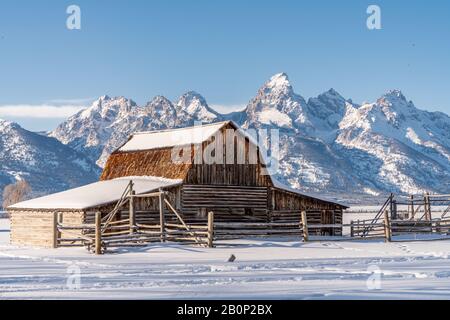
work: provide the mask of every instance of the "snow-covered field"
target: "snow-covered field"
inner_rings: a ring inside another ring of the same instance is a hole
[[[83,248],[39,249],[11,246],[9,242],[9,225],[7,219],[0,219],[0,299],[32,298],[37,299],[202,299],[353,299],[450,299],[450,241],[399,242],[387,244],[381,241],[363,242],[322,242],[302,243],[296,239],[286,240],[251,240],[230,242],[213,249],[168,244],[162,245],[158,244],[139,249],[125,250],[101,256],[91,255]],[[232,263],[226,261],[232,253],[238,258]]]

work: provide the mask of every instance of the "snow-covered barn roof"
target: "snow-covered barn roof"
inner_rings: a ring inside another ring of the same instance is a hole
[[[117,150],[120,152],[124,152],[139,151],[172,147],[177,146],[194,145],[200,144],[206,141],[210,138],[223,127],[228,124],[230,124],[254,143],[257,144],[253,137],[245,133],[245,131],[239,128],[239,126],[232,121],[223,121],[225,122],[220,122],[183,128],[171,129],[143,132],[139,132],[132,135],[128,141]]]
[[[117,179],[101,181],[66,191],[18,203],[7,208],[8,209],[41,209],[45,210],[58,209],[66,210],[68,209],[81,210],[107,204],[116,202],[120,199],[131,179],[134,183],[133,190],[138,194],[150,192],[163,188],[175,186],[181,183],[181,180],[173,179],[168,179],[156,177],[123,177]]]
[[[184,128],[163,130],[157,131],[141,132],[133,134],[129,141],[117,150],[122,152],[146,150],[195,144],[199,144],[207,140],[225,125],[225,122],[216,123],[207,125],[201,125]]]

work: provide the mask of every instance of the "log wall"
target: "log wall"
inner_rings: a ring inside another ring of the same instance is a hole
[[[311,197],[275,188],[269,188],[269,213],[271,222],[280,223],[294,223],[300,221],[301,217],[301,211],[306,211],[308,224],[314,225],[323,224],[342,224],[343,218],[343,207],[336,204]],[[342,229],[321,228],[308,230],[311,235],[342,235]]]
[[[38,247],[49,248],[53,246],[53,211],[10,211],[11,230],[10,239],[12,244],[17,245],[26,245]],[[82,223],[84,214],[80,211],[63,211],[63,219],[68,223],[76,225]]]

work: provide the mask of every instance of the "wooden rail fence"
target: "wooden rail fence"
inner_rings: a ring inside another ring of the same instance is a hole
[[[94,223],[78,225],[72,225],[64,223],[62,214],[54,214],[53,220],[54,230],[53,243],[54,247],[65,246],[85,246],[92,252],[99,254],[103,253],[110,248],[141,246],[153,243],[170,241],[209,247],[213,247],[215,241],[260,237],[295,237],[306,241],[320,241],[325,239],[323,235],[331,233],[334,240],[350,240],[383,239],[388,242],[392,241],[394,237],[413,234],[450,235],[450,219],[445,219],[445,214],[439,219],[431,219],[431,202],[436,201],[444,201],[448,195],[438,196],[425,195],[424,199],[421,203],[416,199],[410,198],[410,213],[417,218],[420,206],[425,206],[425,214],[419,219],[412,218],[404,220],[398,219],[397,202],[392,194],[386,201],[373,219],[351,221],[350,224],[337,223],[321,224],[315,218],[308,222],[307,211],[302,211],[297,223],[291,215],[288,219],[277,219],[272,213],[269,220],[260,219],[247,221],[225,220],[215,221],[213,212],[209,212],[207,221],[187,224],[166,197],[167,192],[162,190],[152,193],[136,195],[133,189],[133,184],[131,180],[121,198],[111,212],[102,217],[100,212],[95,213]],[[136,212],[134,206],[134,199],[140,197],[159,197],[159,221],[153,218],[136,222]],[[128,214],[126,219],[117,220],[118,214],[124,206],[128,206]],[[350,235],[344,236],[342,231],[345,226],[350,229]],[[171,219],[166,218],[171,214]]]
[[[303,231],[299,221],[299,223],[286,223],[242,222],[236,223],[228,222],[224,222],[222,223],[215,223],[214,226],[215,231],[214,236],[214,240],[223,240],[245,238],[276,236],[279,237],[288,236],[303,237]]]
[[[95,216],[95,223],[75,226],[71,225],[65,225],[61,220],[57,220],[59,215],[55,214],[54,225],[54,247],[79,246],[83,246],[87,247],[89,251],[99,254],[104,253],[108,248],[144,246],[150,243],[163,242],[169,241],[212,247],[214,236],[214,215],[211,211],[208,215],[208,225],[201,225],[189,226],[184,223],[165,223],[163,227],[159,224],[143,224],[137,223],[130,227],[130,219],[125,219],[106,223],[102,221],[100,211]]]

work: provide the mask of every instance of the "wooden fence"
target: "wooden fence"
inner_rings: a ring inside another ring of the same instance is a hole
[[[305,212],[301,213],[301,218],[298,223],[288,222],[214,222],[214,212],[208,212],[207,224],[201,225],[188,225],[180,218],[180,223],[166,223],[164,220],[162,224],[145,224],[139,223],[131,224],[129,218],[117,221],[112,221],[101,217],[101,213],[97,212],[95,216],[95,223],[80,225],[76,226],[64,224],[60,215],[55,215],[54,223],[55,237],[55,247],[66,246],[86,246],[90,251],[100,254],[111,248],[124,247],[143,246],[152,243],[169,241],[208,247],[214,247],[214,241],[246,238],[275,236],[279,237],[294,237],[308,241],[308,229]],[[313,229],[320,226],[312,226]]]
[[[350,228],[350,238],[363,238],[367,239],[380,238],[386,238],[386,228],[384,222],[374,222],[370,219],[371,220],[362,220],[352,221],[349,226]],[[369,230],[368,232],[368,228],[370,228]]]
[[[157,192],[136,195],[133,189],[133,184],[131,180],[113,210],[103,217],[101,212],[95,212],[95,222],[76,226],[64,224],[62,214],[54,214],[53,225],[53,246],[85,246],[91,251],[100,254],[112,247],[126,247],[147,245],[148,243],[157,242],[174,241],[212,247],[214,236],[214,215],[211,211],[208,215],[207,225],[187,225],[181,216],[166,198],[167,192],[161,189]],[[159,198],[159,224],[154,221],[147,223],[137,223],[134,203],[135,199],[155,197]],[[128,218],[119,220],[121,208],[128,204]],[[166,209],[174,215],[177,219],[166,222]]]
[[[247,238],[268,237],[285,237],[296,238],[305,241],[313,241],[326,234],[342,236],[343,223],[325,224],[321,224],[315,219],[311,219],[310,212],[303,211],[297,214],[297,223],[291,215],[288,219],[275,219],[272,214],[271,221],[245,222],[216,222],[214,225],[214,240],[226,240]]]
[[[145,224],[138,223],[131,225],[129,219],[107,222],[109,223],[102,222],[101,215],[99,211],[95,216],[95,223],[75,226],[71,225],[65,225],[61,220],[58,214],[54,214],[54,234],[55,236],[54,247],[79,246],[85,246],[91,251],[100,254],[111,248],[123,247],[144,246],[150,243],[170,241],[212,247],[214,236],[214,215],[211,211],[208,215],[208,224],[203,226],[197,225],[194,226],[183,223]]]
[[[442,236],[450,236],[450,219],[418,220],[398,220],[400,219],[391,220],[387,211],[386,210],[383,221],[362,220],[358,220],[350,222],[351,236],[353,238],[368,239],[379,238],[383,238],[387,241],[396,241],[393,237],[419,235],[438,236],[439,239],[450,239]],[[401,238],[405,241],[405,237]]]
[[[393,237],[413,234],[450,235],[450,219],[430,219],[431,213],[430,205],[432,196],[426,195],[424,202],[427,206],[425,212],[421,219],[399,220],[396,209],[397,203],[392,194],[373,219],[353,221],[349,224],[337,223],[325,224],[316,219],[312,219],[307,211],[302,211],[295,222],[295,217],[291,212],[289,217],[278,216],[272,213],[269,220],[259,219],[255,221],[238,221],[234,219],[214,221],[214,212],[209,212],[207,221],[186,224],[182,217],[166,198],[166,192],[162,190],[153,193],[141,195],[135,195],[133,191],[133,185],[131,181],[122,197],[112,211],[102,218],[101,213],[96,213],[94,222],[76,226],[64,223],[61,215],[54,214],[54,247],[63,246],[86,246],[90,251],[100,254],[111,248],[122,247],[142,246],[151,243],[171,241],[208,247],[214,247],[214,241],[261,237],[294,237],[306,241],[384,239],[388,242],[392,241]],[[159,219],[140,220],[136,222],[136,213],[134,209],[134,200],[138,197],[159,197]],[[125,219],[117,220],[120,215],[117,214],[124,205],[128,205],[128,214]],[[411,203],[411,213],[418,217],[417,201]],[[350,227],[350,235],[343,236],[343,227]],[[167,219],[166,210],[171,213],[170,220]],[[331,238],[322,236],[329,234],[335,235]]]
[[[391,221],[391,227],[393,236],[394,235],[424,234],[450,235],[450,219],[435,219],[437,220],[425,221],[419,221],[399,220],[395,220]]]
[[[243,222],[234,223],[230,222],[225,222],[221,223],[215,223],[214,226],[215,231],[214,236],[214,240],[222,240],[246,238],[263,237],[274,236],[279,237],[283,237],[287,236],[292,237],[303,237],[303,231],[299,221],[299,223],[285,223]]]

